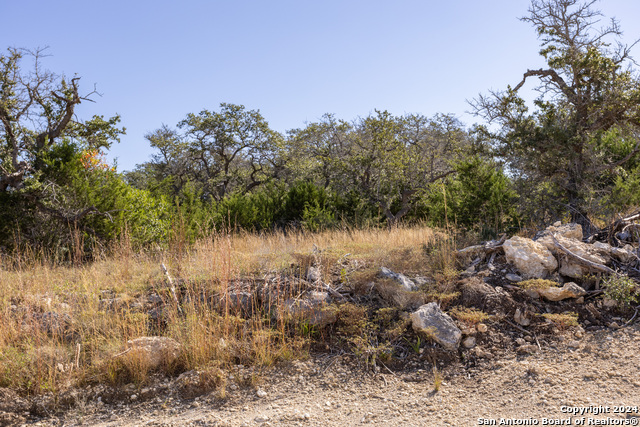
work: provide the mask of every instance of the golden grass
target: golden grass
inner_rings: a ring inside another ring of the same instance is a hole
[[[425,227],[400,227],[392,229],[337,230],[318,233],[294,232],[216,234],[187,246],[182,238],[173,239],[166,250],[134,253],[126,236],[98,261],[73,266],[56,264],[41,254],[30,253],[28,249],[17,255],[0,259],[0,387],[10,387],[25,393],[37,393],[95,381],[144,383],[149,373],[140,361],[114,362],[113,356],[122,350],[128,340],[138,337],[159,334],[174,338],[183,346],[182,357],[172,369],[180,371],[203,368],[210,369],[240,364],[268,367],[282,360],[305,356],[308,349],[308,337],[301,333],[299,327],[273,317],[262,307],[256,307],[252,315],[241,318],[230,310],[216,311],[198,298],[199,292],[224,293],[235,278],[259,279],[272,272],[303,271],[313,263],[319,263],[326,275],[337,261],[358,260],[367,267],[357,273],[368,278],[383,265],[398,271],[450,278],[455,270],[452,239]],[[135,309],[141,298],[155,293],[165,301],[162,322],[156,329],[147,312]],[[160,266],[164,262],[185,296],[191,296],[177,307],[173,301]],[[344,270],[341,275],[342,280],[356,286],[360,280],[355,272]],[[55,312],[54,327],[46,327],[49,314]]]

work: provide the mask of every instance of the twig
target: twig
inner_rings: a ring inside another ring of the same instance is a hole
[[[640,309],[640,305],[636,306],[634,315],[632,316],[630,320],[626,322],[624,326],[627,326],[632,323],[636,316],[637,316],[638,312]]]
[[[531,334],[531,332],[519,326],[507,319],[503,319],[505,322],[514,327],[522,332],[526,333],[527,334]]]
[[[578,262],[596,271],[617,275],[615,271],[608,267],[607,266],[590,261],[580,256],[575,254],[560,244],[553,234],[551,236],[553,240],[555,247],[564,253]]]
[[[168,282],[169,282],[172,295],[178,311],[181,315],[182,314],[182,310],[179,304],[176,291],[175,285],[171,277],[168,272],[168,271],[166,267],[162,262],[161,267],[162,269],[167,278]]]

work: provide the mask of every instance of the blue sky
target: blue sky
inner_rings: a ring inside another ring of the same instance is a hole
[[[518,83],[527,69],[545,66],[538,54],[539,44],[532,26],[516,19],[526,14],[529,0],[387,0],[209,1],[123,0],[100,1],[0,0],[0,38],[3,49],[9,46],[31,48],[49,46],[45,66],[56,73],[81,76],[81,87],[89,93],[95,83],[102,97],[96,97],[96,104],[85,102],[77,109],[78,118],[89,118],[92,114],[120,115],[128,133],[110,150],[109,159],[118,158],[118,170],[129,170],[148,159],[152,151],[143,135],[165,124],[173,127],[188,114],[206,109],[216,110],[221,102],[242,104],[251,109],[259,109],[273,129],[282,132],[317,120],[326,112],[349,121],[379,109],[395,114],[418,113],[430,116],[438,112],[455,114],[468,126],[479,120],[469,115],[467,100],[490,89],[501,89]],[[627,42],[640,38],[640,2],[636,0],[603,0],[597,6],[608,17],[615,16],[620,20]],[[640,58],[639,47],[632,52]]]

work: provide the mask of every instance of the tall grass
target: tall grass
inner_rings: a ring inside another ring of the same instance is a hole
[[[314,234],[300,231],[290,232],[213,234],[190,245],[178,226],[167,249],[134,252],[127,234],[92,262],[82,262],[77,249],[66,265],[50,254],[36,254],[28,249],[0,257],[0,387],[10,387],[27,394],[61,390],[66,387],[98,381],[145,383],[149,372],[138,363],[113,357],[124,349],[128,340],[147,335],[161,335],[173,338],[182,345],[183,351],[177,362],[164,368],[168,374],[194,369],[223,368],[239,364],[261,367],[270,366],[282,360],[305,356],[309,350],[309,331],[291,322],[281,313],[284,302],[300,291],[283,285],[282,293],[274,295],[275,307],[263,306],[252,300],[249,313],[241,312],[230,298],[230,293],[240,280],[251,289],[278,273],[284,276],[298,274],[317,263],[327,278],[341,261],[356,260],[363,266],[357,274],[345,270],[338,273],[341,281],[353,286],[369,278],[383,265],[398,271],[446,276],[455,268],[452,251],[455,242],[446,235],[424,227],[399,227],[391,229],[349,229],[326,231]],[[160,266],[164,262],[176,282],[181,306],[175,304]],[[144,306],[151,296],[162,299],[161,309],[153,318]],[[77,247],[84,243],[78,236]]]

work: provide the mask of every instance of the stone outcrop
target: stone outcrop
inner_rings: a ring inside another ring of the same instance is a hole
[[[311,325],[321,327],[333,323],[337,320],[337,316],[335,307],[329,305],[330,299],[328,292],[310,291],[300,298],[294,298],[286,300],[284,304],[285,316],[307,322]]]
[[[148,368],[153,369],[163,366],[169,365],[175,361],[182,353],[182,345],[173,339],[168,337],[152,336],[148,337],[141,337],[127,341],[127,350],[120,355],[131,357],[133,354],[141,358],[143,362]]]
[[[515,267],[525,278],[543,278],[555,271],[558,265],[557,260],[545,245],[527,238],[515,236],[504,242],[503,247],[507,261],[515,266]]]
[[[558,222],[535,234],[536,235],[535,240],[548,236],[555,235],[556,237],[560,236],[565,238],[579,240],[577,241],[582,241],[583,237],[583,232],[582,228],[580,224],[572,223],[562,225]]]
[[[380,275],[385,278],[391,279],[397,282],[407,291],[413,291],[417,290],[416,284],[411,280],[402,274],[396,273],[385,267],[381,267]]]
[[[437,303],[433,302],[422,306],[410,315],[411,322],[414,330],[418,332],[426,335],[447,350],[454,351],[459,347],[462,336],[462,333],[451,318],[440,309]]]
[[[557,241],[565,248],[574,254],[588,261],[598,264],[604,265],[609,262],[610,258],[604,251],[597,247],[580,241],[575,239],[568,238],[561,236],[556,236]],[[562,275],[574,278],[580,278],[590,273],[589,267],[579,263],[567,256],[559,255],[552,236],[548,235],[538,239],[537,242],[545,246],[550,251],[558,256],[560,260],[560,267],[558,272]]]

